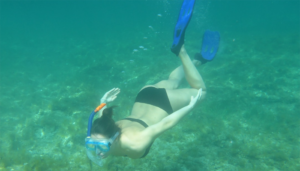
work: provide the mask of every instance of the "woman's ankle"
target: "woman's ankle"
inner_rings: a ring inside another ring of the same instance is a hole
[[[185,48],[183,44],[181,48],[178,56],[180,57],[184,57],[187,56],[187,53]]]
[[[192,61],[195,66],[199,66],[202,65],[202,62],[198,60],[194,60],[196,59],[192,60]]]

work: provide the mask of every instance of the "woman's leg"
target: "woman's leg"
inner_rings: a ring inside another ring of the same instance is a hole
[[[167,94],[172,108],[174,112],[183,107],[189,104],[191,99],[191,96],[195,96],[194,97],[197,95],[198,91],[197,89],[190,88],[186,88],[184,89],[166,89]],[[206,92],[204,91],[202,91],[202,95],[198,102],[203,100],[205,96]]]
[[[179,56],[182,62],[184,72],[186,79],[191,87],[197,89],[203,88],[201,89],[204,91],[206,91],[206,87],[202,78],[200,74],[196,68],[194,64],[196,61],[196,60],[195,59],[193,63],[190,58],[185,49],[184,45],[183,45],[180,51]],[[199,61],[197,61],[200,64],[202,63]]]
[[[182,71],[181,73],[185,75],[185,77],[189,84],[192,88],[180,89],[175,89],[177,90],[171,89],[166,89],[169,100],[172,107],[173,111],[175,111],[189,104],[191,97],[192,96],[196,96],[198,92],[198,89],[202,88],[202,96],[200,100],[203,100],[206,94],[206,87],[202,78],[195,66],[196,64],[196,66],[201,64],[201,62],[197,60],[191,61],[191,60],[184,47],[183,45],[182,47],[179,56],[182,62]]]
[[[154,86],[158,88],[172,89],[176,89],[178,87],[182,80],[184,76],[184,73],[183,66],[180,66],[178,67],[174,70],[173,70],[169,76],[168,80],[163,80],[155,84]]]
[[[201,76],[195,66],[197,66],[201,64],[201,62],[197,60],[192,61],[186,52],[186,51],[183,45],[182,47],[179,56],[182,62],[182,65],[178,67],[174,70],[171,73],[168,79],[169,80],[163,80],[154,85],[155,87],[162,88],[171,89],[175,89],[178,87],[184,76],[186,77],[186,79],[192,88],[198,89],[202,88],[205,92],[206,88]]]

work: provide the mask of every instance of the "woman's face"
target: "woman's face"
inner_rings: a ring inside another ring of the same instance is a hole
[[[104,136],[105,135],[97,134],[93,134],[92,133],[91,138],[97,141],[106,140],[110,139]],[[101,158],[105,158],[109,155],[109,151],[104,153],[99,151],[99,154],[97,151],[97,155],[101,156]]]

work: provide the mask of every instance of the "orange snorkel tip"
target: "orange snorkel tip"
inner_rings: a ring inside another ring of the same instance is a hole
[[[102,109],[106,104],[107,103],[101,103],[94,111],[95,113]]]

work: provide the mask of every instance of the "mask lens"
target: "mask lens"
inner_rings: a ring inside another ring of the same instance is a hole
[[[93,144],[91,144],[87,143],[86,145],[87,149],[92,150],[96,149],[95,148],[95,145]]]
[[[100,144],[96,146],[100,149],[98,150],[100,150],[104,152],[110,151],[109,150],[109,146],[106,144]]]
[[[98,142],[100,141],[96,142],[98,141],[89,140],[91,141],[86,141],[86,148],[89,150],[94,150],[92,151],[98,150],[96,151],[106,152],[110,150],[109,145],[109,143],[104,141],[100,142],[102,141]]]

